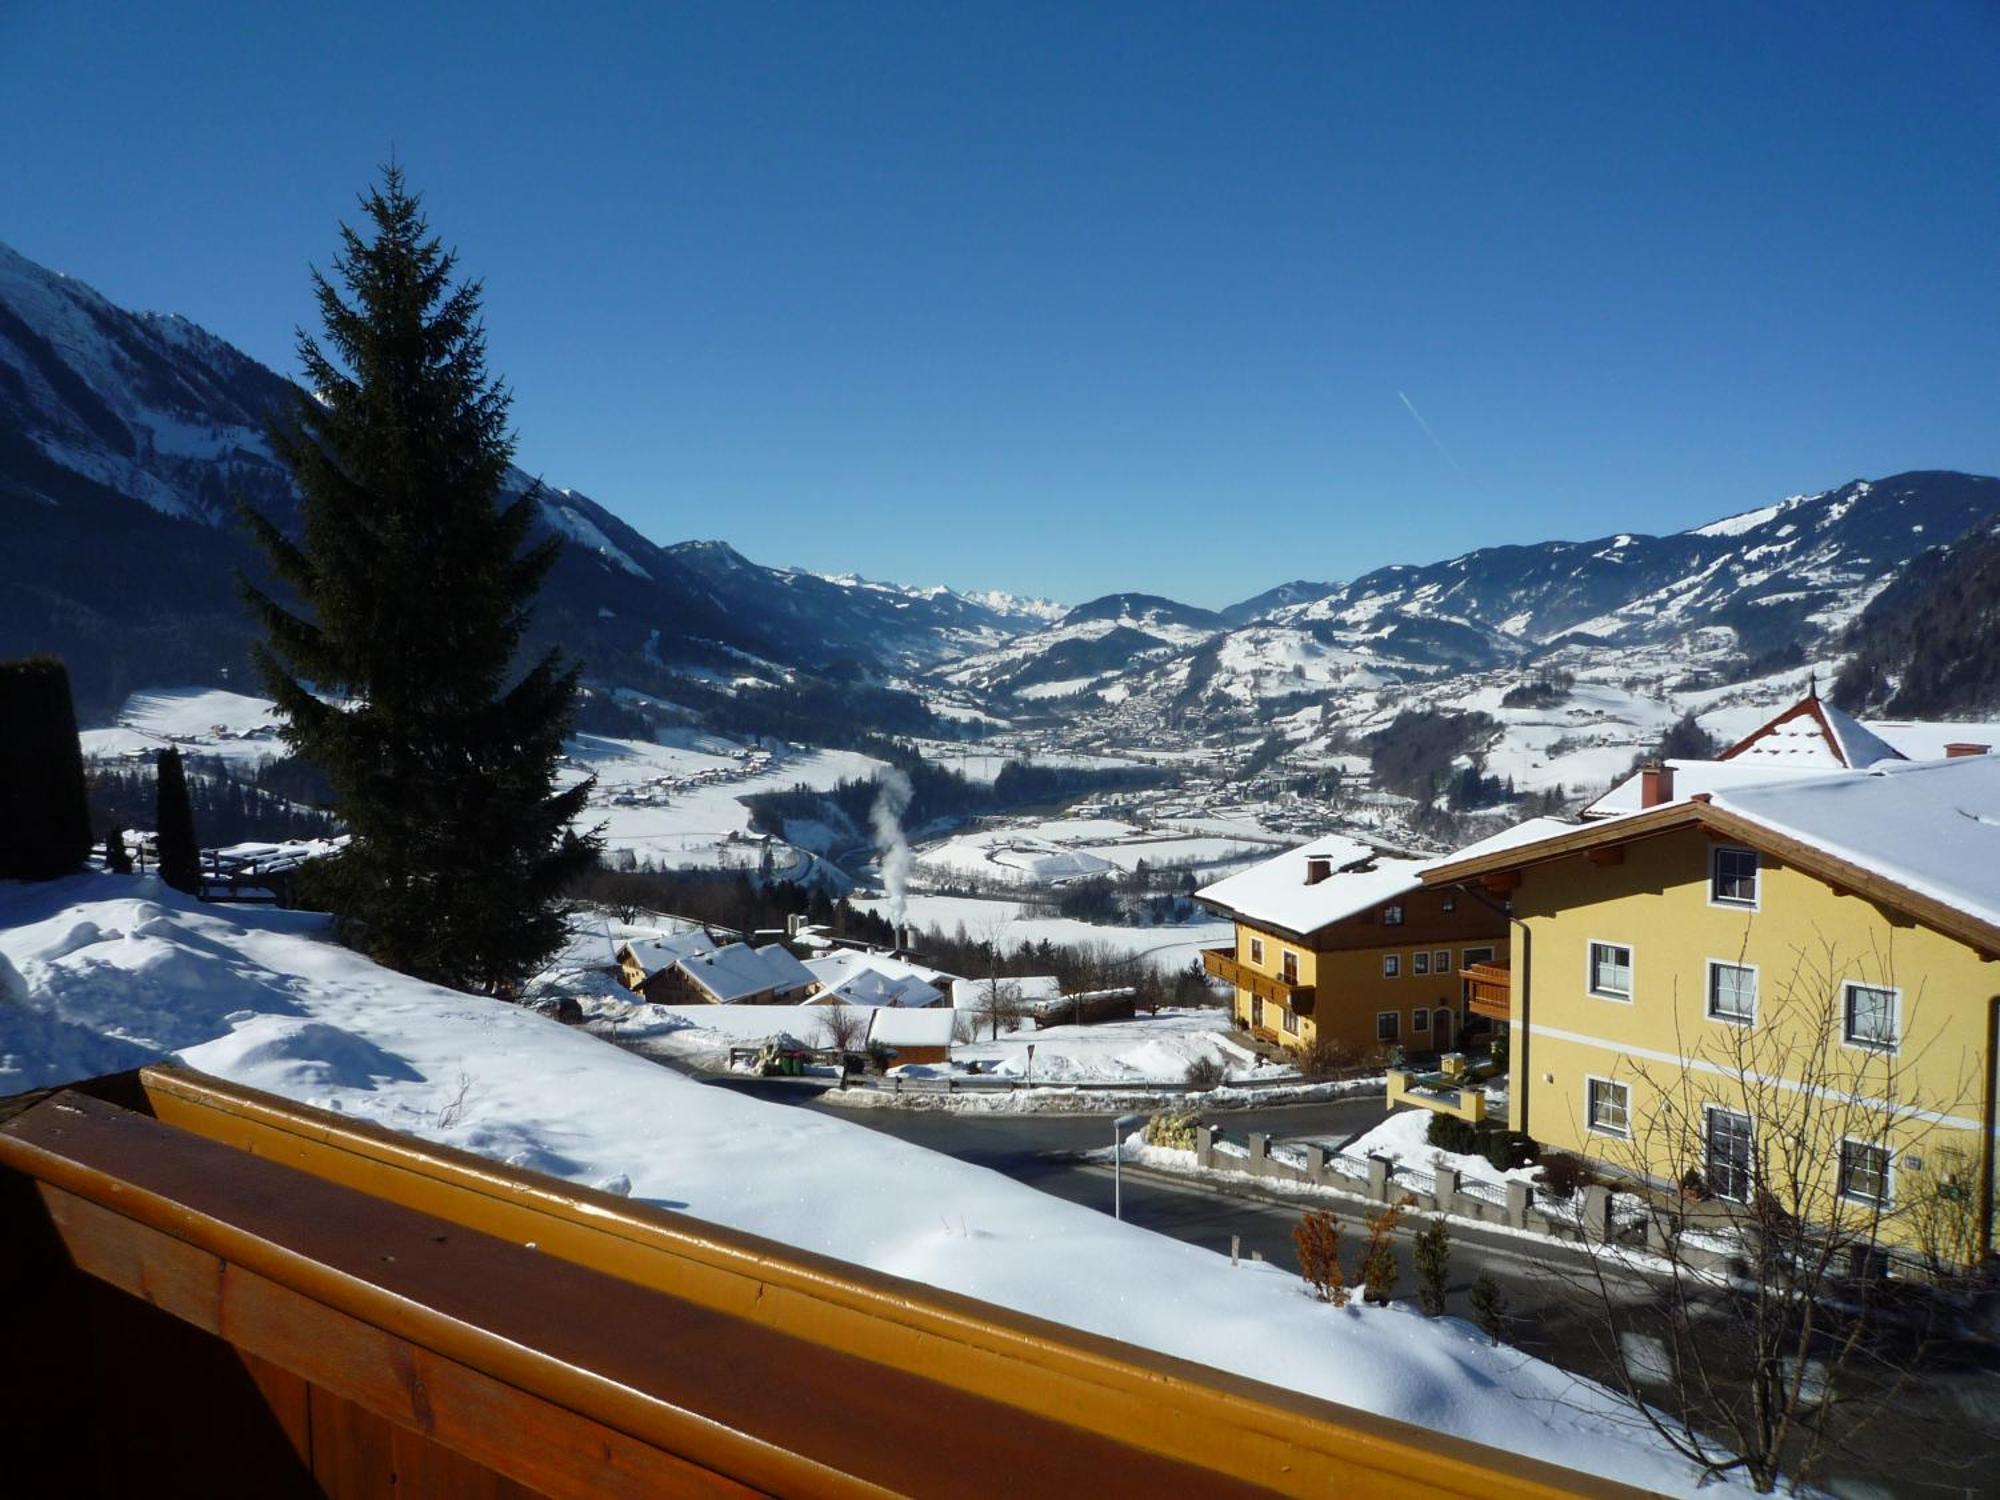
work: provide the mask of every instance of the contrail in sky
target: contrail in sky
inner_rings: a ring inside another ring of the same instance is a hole
[[[1401,402],[1439,452],[1462,478],[1466,477],[1462,468],[1407,395],[1399,390],[1397,394]]]

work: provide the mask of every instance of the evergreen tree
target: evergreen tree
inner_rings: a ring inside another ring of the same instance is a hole
[[[115,826],[109,830],[106,838],[105,867],[108,872],[118,874],[128,874],[132,872],[132,861],[125,845],[123,828]]]
[[[313,274],[326,346],[299,332],[305,393],[272,442],[302,491],[302,536],[296,543],[253,512],[244,519],[304,608],[297,613],[246,583],[245,591],[268,636],[255,653],[266,685],[286,717],[287,743],[326,772],[353,840],[347,852],[315,869],[311,896],[334,912],[342,937],[387,965],[425,978],[489,992],[511,993],[564,939],[555,903],[564,883],[595,859],[592,843],[567,831],[587,799],[587,782],[557,793],[554,774],[577,697],[577,669],[550,650],[516,677],[514,662],[537,590],[559,551],[555,537],[527,545],[540,505],[538,485],[509,499],[504,492],[514,442],[505,425],[511,396],[486,370],[479,283],[453,280],[455,259],[433,235],[395,167],[363,201],[371,237],[343,225],[334,282]]]
[[[84,866],[92,844],[85,777],[67,670],[62,661],[49,656],[0,664],[0,814],[0,879],[46,880],[70,874]]]
[[[200,894],[200,853],[182,756],[177,747],[159,752],[157,766],[156,844],[160,879],[171,888],[191,894]]]
[[[1426,1317],[1439,1317],[1445,1312],[1449,1278],[1450,1232],[1444,1216],[1439,1214],[1414,1235],[1414,1255],[1421,1309]]]

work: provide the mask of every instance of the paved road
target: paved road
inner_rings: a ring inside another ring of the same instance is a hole
[[[1940,1368],[1898,1397],[1894,1417],[1874,1427],[1868,1457],[1833,1464],[1824,1481],[1831,1493],[1854,1500],[1883,1496],[2000,1496],[2000,1466],[1978,1461],[1981,1454],[2000,1454],[2000,1359],[1969,1350],[1955,1368]],[[1083,1160],[1082,1154],[1111,1144],[1111,1116],[1016,1115],[845,1108],[821,1101],[819,1091],[790,1082],[741,1080],[723,1086],[838,1116],[1004,1174],[1047,1193],[1105,1212],[1111,1211],[1113,1178],[1109,1166]],[[1602,1310],[1554,1269],[1577,1261],[1577,1252],[1456,1224],[1446,1312],[1470,1320],[1469,1287],[1482,1269],[1498,1280],[1508,1300],[1508,1342],[1573,1372],[1608,1381],[1616,1353],[1604,1346]],[[1287,1268],[1296,1264],[1291,1236],[1301,1205],[1189,1185],[1155,1174],[1126,1171],[1121,1189],[1125,1218],[1136,1225],[1226,1254],[1234,1237],[1246,1258],[1254,1254]],[[1350,1138],[1381,1120],[1384,1101],[1380,1096],[1228,1113],[1224,1121],[1232,1135],[1260,1131],[1283,1137]],[[1361,1238],[1363,1208],[1340,1209],[1350,1266]],[[1416,1277],[1406,1235],[1398,1243],[1402,1295],[1413,1298]],[[1623,1278],[1612,1290],[1623,1302],[1652,1297],[1655,1290],[1639,1278]],[[1653,1399],[1665,1400],[1669,1392],[1656,1386]],[[1935,1472],[1941,1455],[1951,1472]]]

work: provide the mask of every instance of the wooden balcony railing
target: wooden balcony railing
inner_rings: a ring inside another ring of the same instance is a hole
[[[1511,966],[1505,962],[1489,961],[1469,965],[1458,972],[1467,985],[1467,1006],[1472,1014],[1500,1021],[1508,1021],[1511,1016]]]
[[[1235,947],[1202,950],[1204,969],[1212,976],[1269,1002],[1285,1006],[1298,1015],[1311,1015],[1315,999],[1315,986],[1291,984],[1260,972],[1237,961]]]
[[[10,1489],[22,1493],[193,1493],[366,1497],[1017,1494],[1024,1474],[1049,1493],[1124,1496],[1274,1494],[1370,1497],[1635,1495],[1617,1484],[1249,1380],[309,1108],[176,1067],[159,1067],[0,1103],[0,1272],[10,1289],[10,1357],[0,1363]]]

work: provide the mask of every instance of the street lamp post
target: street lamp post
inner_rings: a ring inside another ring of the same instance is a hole
[[[1143,1123],[1145,1117],[1140,1114],[1127,1114],[1117,1118],[1114,1123],[1114,1219],[1122,1220],[1122,1142],[1125,1132]]]

